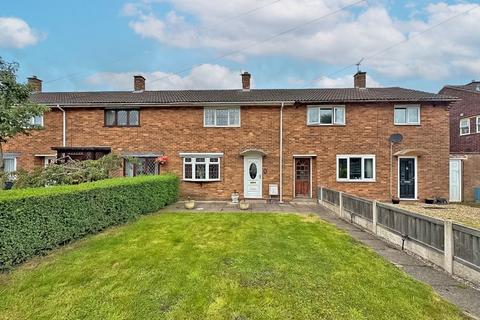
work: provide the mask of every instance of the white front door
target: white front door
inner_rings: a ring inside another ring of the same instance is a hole
[[[262,198],[262,156],[249,156],[244,158],[244,192],[245,198]]]
[[[462,186],[462,173],[461,160],[455,159],[451,159],[450,162],[449,176],[450,174],[449,182],[449,186],[450,202],[461,202],[462,198],[461,190]]]

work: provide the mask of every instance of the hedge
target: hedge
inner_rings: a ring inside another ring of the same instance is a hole
[[[96,233],[110,226],[121,224],[131,220],[143,214],[151,213],[177,200],[179,180],[175,175],[161,175],[159,176],[146,176],[131,178],[117,178],[82,184],[50,187],[13,190],[0,192],[0,270],[7,270],[33,256],[87,235]]]

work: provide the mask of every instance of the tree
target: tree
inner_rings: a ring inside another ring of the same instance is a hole
[[[31,121],[32,117],[40,116],[49,109],[45,106],[34,103],[30,100],[30,95],[33,89],[27,84],[17,83],[16,77],[18,69],[18,64],[14,62],[6,62],[0,56],[0,176],[4,175],[4,163],[3,146],[7,141],[17,135],[22,134],[28,135],[32,130],[38,129],[38,127],[32,126]]]

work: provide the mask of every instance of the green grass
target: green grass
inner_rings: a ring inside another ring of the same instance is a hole
[[[12,272],[0,276],[0,319],[333,319],[462,319],[458,310],[438,297],[429,287],[414,280],[339,230],[313,217],[288,214],[180,214],[146,216],[131,224],[113,229],[81,241],[23,265]]]

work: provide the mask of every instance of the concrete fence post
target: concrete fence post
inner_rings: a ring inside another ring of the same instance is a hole
[[[453,266],[454,248],[453,225],[453,224],[452,220],[445,220],[444,223],[444,270],[451,274],[453,273]]]
[[[343,192],[340,191],[339,194],[339,214],[342,218],[343,216]]]
[[[374,234],[377,234],[377,223],[378,219],[377,208],[377,201],[374,200],[372,203],[372,230]]]
[[[319,203],[322,204],[323,204],[323,187],[320,187],[319,190]]]

